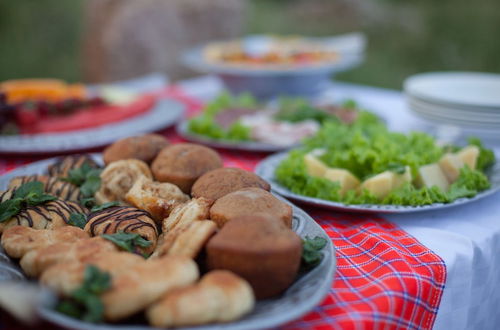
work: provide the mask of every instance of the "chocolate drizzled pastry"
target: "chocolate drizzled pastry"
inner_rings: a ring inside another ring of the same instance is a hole
[[[64,200],[73,201],[79,201],[83,197],[79,188],[71,183],[59,180],[59,178],[50,176],[42,175],[31,175],[29,176],[22,176],[16,177],[11,180],[9,184],[9,188],[14,190],[18,188],[22,185],[28,182],[39,181],[43,183],[44,189],[45,192],[52,195]]]
[[[29,227],[36,229],[53,229],[67,225],[71,214],[74,213],[87,213],[86,209],[76,202],[66,201],[58,199],[47,203],[34,206],[29,206],[24,208],[16,215],[4,222],[0,223],[0,234],[6,229],[18,225]]]
[[[69,156],[61,157],[53,164],[48,166],[47,172],[49,176],[57,177],[61,178],[68,177],[70,170],[76,169],[81,167],[85,162],[92,168],[99,168],[99,165],[88,155],[84,154],[82,155],[73,155]]]
[[[150,253],[155,249],[159,233],[156,225],[154,221],[147,212],[133,207],[121,206],[116,206],[92,213],[88,216],[88,220],[84,230],[88,232],[91,236],[95,236],[105,234],[114,234],[120,232],[135,233],[152,243],[149,247],[141,249],[144,253]]]

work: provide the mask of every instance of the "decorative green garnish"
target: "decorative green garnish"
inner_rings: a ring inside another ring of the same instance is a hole
[[[68,220],[68,224],[74,226],[78,227],[82,229],[84,228],[87,222],[87,217],[85,214],[81,213],[71,213],[69,218]]]
[[[88,265],[85,270],[84,275],[84,280],[81,286],[70,294],[68,298],[63,299],[57,304],[56,309],[58,311],[69,316],[93,323],[97,323],[102,321],[104,313],[104,306],[100,298],[100,295],[111,287],[111,277],[109,273],[102,271],[94,265]]]
[[[81,167],[70,170],[67,177],[61,179],[61,180],[69,182],[79,187],[84,198],[93,197],[96,191],[98,191],[101,183],[100,174],[102,170],[97,168],[93,168],[88,162],[84,162]]]
[[[312,268],[316,266],[322,261],[323,255],[320,251],[326,246],[327,240],[321,237],[317,236],[312,239],[307,236],[302,240],[303,245],[302,256],[302,266],[304,269],[308,269]]]
[[[109,240],[122,249],[129,252],[136,252],[139,247],[148,247],[153,243],[143,238],[143,237],[138,234],[134,233],[128,233],[120,231],[114,234],[103,234],[102,237]]]
[[[46,202],[55,200],[58,198],[56,197],[45,193],[43,183],[38,181],[34,181],[32,182],[28,182],[22,185],[16,189],[11,199],[5,201],[0,204],[0,223],[5,221],[9,219],[19,213],[24,207],[37,205],[42,204]]]
[[[406,170],[406,167],[407,166],[396,163],[389,163],[387,167],[387,171],[388,170],[397,174],[404,174]]]
[[[103,210],[107,208],[120,205],[119,202],[115,201],[110,202],[106,203],[100,205],[94,206],[91,208],[91,212],[95,212]]]

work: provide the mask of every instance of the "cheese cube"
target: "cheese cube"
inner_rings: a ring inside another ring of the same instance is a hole
[[[477,162],[478,156],[479,158],[480,151],[478,147],[473,145],[471,145],[464,148],[457,153],[458,158],[465,164],[469,166],[469,168],[473,170],[476,169]]]
[[[419,185],[427,187],[437,186],[442,190],[446,192],[449,187],[449,183],[441,168],[438,164],[429,164],[419,168],[419,176],[417,180]]]
[[[323,177],[334,182],[339,182],[340,186],[340,194],[343,195],[349,190],[354,190],[359,186],[360,182],[354,175],[347,170],[334,168],[330,168],[325,172]]]
[[[442,156],[438,163],[441,169],[448,180],[448,182],[453,183],[458,177],[460,173],[460,169],[465,165],[462,161],[458,156],[454,154],[449,153]]]
[[[315,176],[322,177],[328,169],[328,166],[326,165],[320,160],[311,154],[306,154],[304,157],[307,173],[312,176]]]
[[[392,190],[396,189],[400,187],[404,184],[408,182],[412,182],[412,177],[410,165],[405,167],[405,172],[402,174],[398,174],[394,173],[393,185]]]
[[[372,193],[375,196],[380,199],[381,199],[388,195],[392,191],[395,184],[395,177],[396,177],[394,173],[390,171],[386,171],[376,175],[364,181],[361,185],[361,190],[366,189]]]

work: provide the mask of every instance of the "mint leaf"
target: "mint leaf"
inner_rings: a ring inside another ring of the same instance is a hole
[[[68,224],[74,226],[78,227],[82,229],[84,228],[87,222],[87,218],[85,214],[79,213],[71,213],[69,218],[68,220]]]
[[[80,168],[73,169],[68,172],[68,177],[61,179],[71,183],[79,187],[82,193],[85,198],[92,197],[95,193],[100,187],[101,182],[100,177],[101,169],[97,169],[92,167],[88,162],[84,162]]]
[[[94,206],[91,208],[91,212],[97,212],[105,209],[110,207],[119,206],[119,202],[115,201],[110,202],[99,205]]]
[[[2,202],[0,205],[0,223],[4,222],[11,218],[17,214],[18,214],[21,208],[22,203],[22,199],[18,198],[14,198],[16,199],[12,199]]]
[[[43,195],[44,193],[44,186],[42,182],[38,181],[31,181],[33,182],[28,182],[23,184],[16,189],[13,195],[13,198],[20,198],[24,199],[30,195]]]
[[[102,237],[109,240],[122,249],[129,252],[135,252],[138,247],[148,247],[153,243],[143,238],[143,237],[138,234],[134,233],[128,233],[121,231],[114,234],[103,234]]]
[[[320,251],[327,245],[327,240],[321,237],[317,236],[312,239],[307,236],[303,239],[302,264],[303,269],[309,269],[314,267],[320,263],[323,257],[323,255]]]
[[[100,270],[96,267],[92,265],[88,265],[85,270],[84,275],[84,280],[80,287],[73,291],[68,298],[60,300],[56,307],[56,310],[69,316],[93,323],[101,322],[104,314],[104,306],[100,297],[100,295],[111,287],[111,277],[109,273]]]

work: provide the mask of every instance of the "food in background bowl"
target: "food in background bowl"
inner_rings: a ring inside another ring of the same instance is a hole
[[[102,87],[96,92],[91,90],[82,84],[68,84],[62,80],[52,79],[22,79],[0,82],[0,134],[8,135],[17,134],[33,134],[74,131],[112,123],[130,118],[141,114],[151,109],[155,102],[155,98],[150,95],[137,95],[115,87]]]
[[[211,43],[204,48],[204,57],[208,62],[219,63],[235,66],[246,66],[265,67],[302,66],[315,65],[334,62],[338,61],[341,55],[332,47],[320,40],[311,38],[278,36],[250,36],[243,39]]]

